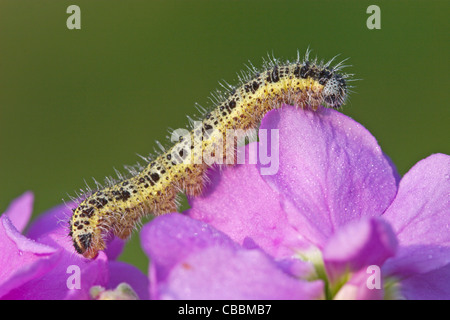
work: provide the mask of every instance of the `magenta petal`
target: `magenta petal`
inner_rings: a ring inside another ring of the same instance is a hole
[[[370,269],[365,268],[353,274],[349,280],[340,288],[339,292],[335,295],[334,300],[382,300],[384,297],[384,285],[382,275],[380,269],[378,269],[374,272],[378,272],[379,280],[378,287],[374,286],[374,281],[369,277],[375,276]],[[368,284],[368,283],[370,283],[370,288]]]
[[[325,247],[323,253],[323,258],[328,276],[331,282],[335,281],[348,272],[353,273],[372,265],[382,266],[387,259],[395,254],[397,247],[397,241],[391,227],[386,222],[379,218],[371,218],[355,222],[350,223],[340,229],[334,234]]]
[[[40,239],[41,243],[60,248],[58,262],[53,268],[42,275],[34,278],[11,291],[3,298],[8,299],[52,299],[90,299],[90,288],[95,285],[100,285],[105,287],[109,278],[107,256],[101,251],[96,258],[91,260],[83,258],[75,253],[72,247],[70,239],[60,229]],[[79,273],[80,284],[80,288],[68,287],[68,281],[69,277]]]
[[[265,116],[261,124],[260,131],[266,129],[279,129],[279,169],[276,174],[262,176],[265,181],[284,196],[284,209],[289,215],[291,224],[306,238],[320,248],[337,228],[353,220],[357,220],[363,217],[381,215],[394,198],[397,190],[395,169],[391,165],[374,138],[364,127],[350,118],[334,110],[321,108],[316,112],[285,106],[280,110],[271,111]]]
[[[193,252],[209,246],[217,245],[234,246],[238,246],[231,239],[225,236],[219,231],[205,223],[198,222],[194,223],[189,221],[197,221],[179,214],[170,214],[156,218],[142,228],[141,235],[142,248],[151,259],[154,275],[160,280],[164,280],[172,268],[181,260]]]
[[[7,215],[10,220],[19,232],[23,231],[28,223],[30,218],[32,214],[34,197],[33,192],[29,191],[23,194],[19,197],[13,200],[4,214]]]
[[[191,209],[186,212],[189,216],[207,223],[211,225],[225,233],[238,243],[243,244],[244,239],[251,238],[257,245],[270,254],[278,258],[288,257],[294,254],[295,249],[302,247],[301,236],[288,223],[286,214],[280,206],[280,195],[265,183],[255,165],[248,163],[249,148],[254,147],[256,143],[252,143],[243,149],[247,158],[246,164],[244,164],[213,171],[210,174],[211,183],[202,196],[190,199]]]
[[[136,293],[141,300],[149,300],[149,284],[148,277],[144,274],[137,268],[129,264],[123,262],[117,261],[113,261],[109,263],[109,282],[105,289],[115,289],[119,284],[124,282],[128,284]]]
[[[442,267],[450,263],[450,156],[442,154],[435,154],[417,163],[403,178],[400,183],[398,193],[394,201],[383,216],[393,227],[400,244],[399,251],[395,257],[387,261],[384,269],[387,273],[402,277],[417,273],[425,273]]]
[[[401,286],[400,288],[402,296],[409,300],[450,300],[450,264],[449,264],[438,269],[422,274],[415,275],[401,281]]]
[[[304,282],[288,275],[278,268],[275,263],[259,250],[234,250],[228,247],[209,247],[187,257],[173,268],[160,294],[162,299],[218,299],[222,300],[251,299],[316,299],[322,297],[323,283],[319,281],[311,282]]]
[[[179,214],[172,214],[156,218],[144,227],[141,233],[143,247],[151,261],[149,273],[151,284],[151,296],[155,298],[170,299],[310,299],[322,297],[323,283],[319,281],[313,282],[306,282],[293,277],[286,273],[267,255],[259,249],[245,249],[234,242],[223,233],[204,223]]]
[[[107,240],[107,247],[104,251],[110,261],[116,260],[120,255],[122,252],[125,245],[126,241],[121,239],[117,237],[114,237]]]
[[[0,242],[1,246],[0,263],[0,297],[3,297],[16,288],[33,279],[40,277],[54,267],[59,258],[58,250],[49,246],[38,243],[25,237],[14,227],[12,223],[6,215],[0,217]]]
[[[54,231],[60,228],[66,229],[68,234],[69,230],[68,220],[72,213],[71,209],[76,207],[76,203],[72,202],[72,203],[58,205],[54,207],[39,215],[36,220],[32,223],[30,227],[26,233],[27,237],[35,240],[46,234]]]

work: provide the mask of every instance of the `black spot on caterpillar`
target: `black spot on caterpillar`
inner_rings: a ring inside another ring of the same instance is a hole
[[[143,216],[150,214],[158,215],[177,211],[177,195],[184,191],[189,197],[201,194],[206,182],[206,171],[212,165],[203,160],[201,153],[218,144],[222,144],[227,130],[246,130],[256,128],[262,118],[267,112],[284,104],[316,110],[321,103],[333,108],[338,108],[345,103],[347,98],[349,74],[341,74],[342,62],[332,67],[330,61],[326,63],[309,60],[308,51],[304,59],[297,58],[295,62],[282,62],[273,58],[265,63],[261,71],[252,66],[239,77],[239,86],[224,85],[226,92],[219,92],[214,101],[214,105],[211,111],[205,112],[200,126],[192,129],[187,137],[180,136],[179,140],[168,150],[163,152],[139,171],[131,170],[131,177],[126,179],[119,176],[120,181],[108,181],[108,186],[88,193],[75,209],[69,223],[70,232],[75,250],[87,258],[94,258],[100,250],[105,249],[105,237],[110,234],[126,239]],[[237,146],[225,145],[223,154],[234,153]],[[199,151],[190,142],[200,139]]]

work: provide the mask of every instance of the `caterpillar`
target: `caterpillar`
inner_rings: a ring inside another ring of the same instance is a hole
[[[212,165],[202,160],[202,153],[222,144],[227,130],[236,129],[246,130],[256,128],[264,115],[269,111],[285,104],[316,110],[321,104],[338,110],[346,101],[349,87],[347,83],[351,75],[340,73],[343,67],[343,61],[331,67],[334,58],[327,62],[309,61],[309,49],[302,60],[298,53],[295,62],[281,61],[271,57],[264,63],[261,71],[252,65],[248,66],[249,70],[238,76],[239,82],[238,86],[225,85],[225,92],[219,91],[210,111],[205,111],[202,119],[196,127],[189,131],[189,135],[180,136],[171,148],[163,152],[139,171],[131,169],[131,177],[127,178],[119,177],[119,181],[109,181],[108,186],[88,193],[73,211],[69,224],[69,235],[72,239],[75,251],[87,258],[94,258],[100,250],[104,250],[106,237],[112,234],[124,240],[128,238],[141,218],[148,214],[158,215],[177,211],[177,195],[181,192],[194,197],[200,195],[207,182],[206,170]],[[224,155],[236,152],[236,147],[226,144]],[[200,141],[200,146],[196,149],[191,143],[195,140]]]

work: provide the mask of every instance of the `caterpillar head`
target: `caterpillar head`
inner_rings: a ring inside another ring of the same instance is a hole
[[[99,250],[103,250],[106,246],[101,234],[100,229],[95,227],[93,219],[87,218],[82,206],[78,206],[73,212],[70,222],[70,231],[69,236],[72,236],[73,245],[76,251],[81,254],[86,258],[90,259],[95,258]]]
[[[323,98],[325,102],[328,106],[333,108],[338,109],[345,103],[347,95],[347,87],[345,78],[341,74],[334,73],[327,81],[324,87],[323,92]]]

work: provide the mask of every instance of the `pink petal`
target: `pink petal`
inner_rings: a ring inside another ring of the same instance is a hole
[[[334,110],[321,108],[316,112],[285,106],[280,110],[271,111],[263,119],[260,129],[279,129],[279,170],[276,174],[262,176],[265,181],[278,192],[283,194],[283,204],[291,224],[306,238],[312,243],[321,248],[336,229],[353,220],[381,215],[396,195],[396,173],[374,138],[363,126],[346,116]]]
[[[46,300],[77,299],[90,299],[90,287],[97,285],[106,287],[109,279],[108,262],[106,255],[103,251],[94,259],[86,259],[75,253],[70,240],[62,230],[58,230],[48,234],[40,239],[41,242],[51,246],[61,248],[59,261],[54,268],[50,270],[40,277],[37,277],[17,288],[6,298],[21,299],[42,299]],[[73,275],[79,279],[80,287],[75,289],[69,285],[73,283],[69,280]]]
[[[142,245],[151,262],[149,270],[151,285],[151,297],[167,299],[304,299],[322,298],[323,286],[322,281],[310,282],[303,281],[284,272],[271,257],[258,249],[246,249],[240,246],[224,234],[207,224],[179,214],[170,214],[156,218],[142,228],[141,235]]]
[[[20,233],[24,230],[30,219],[32,214],[34,197],[33,193],[30,190],[12,201],[5,213],[16,228]]]
[[[395,254],[397,247],[397,242],[391,227],[386,222],[379,218],[367,218],[360,221],[350,223],[338,230],[331,238],[323,250],[323,257],[328,276],[332,283],[347,273],[353,273],[361,270],[365,271],[368,266],[375,265],[381,267],[386,260]]]
[[[250,238],[261,248],[275,257],[279,258],[292,256],[298,249],[304,246],[300,235],[296,230],[289,225],[286,214],[281,207],[280,200],[281,196],[265,183],[256,166],[248,162],[249,149],[256,146],[255,142],[243,148],[247,158],[246,163],[210,172],[211,185],[206,188],[206,193],[190,200],[191,209],[186,212],[189,216],[207,223],[211,225],[225,233],[238,243],[243,244],[244,239]]]
[[[43,275],[54,267],[59,258],[58,250],[52,247],[38,243],[23,236],[14,226],[7,216],[3,215],[0,219],[0,242],[2,251],[0,255],[0,297],[3,297],[15,289],[27,282]]]
[[[61,204],[54,207],[39,215],[32,223],[26,234],[28,237],[36,240],[43,236],[60,228],[65,228],[69,233],[69,227],[68,222],[70,217],[72,213],[71,208],[75,208],[76,204],[72,202],[67,204]]]
[[[388,260],[384,269],[388,273],[403,277],[417,273],[425,273],[442,267],[450,263],[450,156],[442,154],[435,154],[417,163],[401,180],[398,193],[394,201],[383,216],[393,227],[400,244],[399,251],[395,258]]]
[[[207,300],[212,299],[225,300],[256,299],[260,300],[275,299],[317,299],[322,298],[323,290],[323,285],[322,281],[305,282],[289,276],[280,270],[268,257],[258,250],[236,250],[226,247],[209,247],[186,258],[174,267],[160,293],[162,299],[194,299]]]
[[[144,274],[137,268],[132,265],[123,262],[117,261],[110,261],[108,265],[109,269],[109,281],[106,289],[115,289],[119,284],[124,282],[128,284],[136,293],[141,300],[149,300],[149,282],[148,277]]]
[[[366,268],[359,271],[352,275],[350,280],[343,285],[334,297],[334,300],[380,300],[384,299],[384,284],[381,272],[381,270],[379,269],[372,273],[372,270]],[[374,280],[370,277],[377,277],[378,279]],[[379,274],[375,274],[376,271]],[[373,285],[375,284],[379,287]]]
[[[429,272],[412,276],[402,281],[400,289],[402,296],[409,300],[450,300],[450,264],[449,264],[438,269],[433,270]]]

